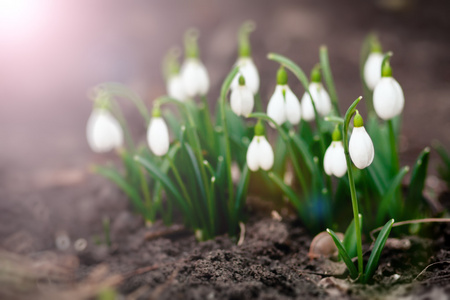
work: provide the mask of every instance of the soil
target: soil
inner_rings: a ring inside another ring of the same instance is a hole
[[[220,236],[211,241],[197,242],[192,234],[178,225],[167,227],[157,223],[149,228],[145,227],[141,219],[127,212],[122,212],[112,223],[111,246],[89,242],[86,248],[78,251],[71,247],[63,251],[36,253],[27,257],[10,259],[12,254],[0,251],[0,261],[4,263],[6,258],[10,263],[0,278],[0,297],[7,299],[82,299],[110,293],[109,287],[116,287],[118,294],[130,299],[376,299],[441,299],[450,292],[450,225],[438,225],[428,228],[428,237],[408,236],[397,239],[393,238],[388,241],[380,260],[380,265],[371,283],[367,285],[353,284],[349,279],[344,264],[327,258],[309,259],[308,254],[311,238],[297,220],[288,217],[281,220],[262,216],[252,218],[246,226],[246,234],[242,244],[236,246],[236,239],[231,239],[227,236]],[[370,255],[366,250],[365,259]]]
[[[371,285],[363,286],[348,282],[343,266],[328,259],[310,260],[307,255],[311,238],[298,221],[285,216],[281,222],[253,213],[247,225],[244,243],[236,247],[236,241],[224,235],[202,243],[196,242],[192,234],[177,227],[169,229],[158,223],[149,229],[130,212],[127,199],[107,180],[89,173],[89,164],[114,161],[115,153],[99,156],[90,151],[85,140],[84,127],[92,105],[86,98],[86,89],[105,80],[125,82],[139,93],[147,103],[164,92],[164,84],[160,74],[160,62],[165,52],[180,39],[187,26],[196,25],[201,31],[202,58],[211,74],[211,102],[218,93],[221,81],[235,60],[235,33],[241,23],[248,18],[256,21],[258,29],[252,36],[254,60],[260,69],[263,105],[267,102],[273,90],[276,65],[266,60],[267,52],[274,51],[291,57],[307,71],[318,61],[318,47],[325,42],[329,49],[331,66],[343,108],[362,93],[358,75],[359,49],[365,34],[376,29],[385,48],[394,51],[394,75],[401,84],[406,96],[401,147],[402,164],[411,164],[422,149],[437,138],[450,150],[449,117],[450,74],[448,69],[450,44],[448,37],[450,22],[448,16],[449,2],[441,0],[411,1],[403,10],[385,10],[378,4],[384,1],[224,1],[193,0],[175,4],[170,1],[115,1],[113,5],[107,1],[99,0],[88,3],[80,1],[54,15],[68,16],[66,22],[74,22],[67,33],[51,32],[37,44],[2,43],[0,79],[0,289],[0,299],[89,299],[101,292],[106,297],[109,287],[117,287],[119,293],[130,299],[179,299],[312,299],[317,298],[444,299],[450,292],[450,231],[447,225],[435,225],[422,237],[399,237],[411,241],[408,249],[386,248],[380,260],[381,264]],[[145,129],[131,105],[124,104],[125,115],[129,120],[135,136],[144,139]],[[436,197],[442,185],[436,177],[437,156],[432,151],[429,182]],[[102,220],[105,216],[111,219],[112,247],[95,243],[102,240]],[[69,238],[71,247],[64,251],[56,249],[55,239]],[[72,243],[84,238],[88,244],[84,251],[75,251]],[[57,33],[58,54],[48,50],[52,35]],[[441,200],[443,208],[450,208],[450,195],[447,191]],[[301,86],[291,81],[293,90],[301,96]]]

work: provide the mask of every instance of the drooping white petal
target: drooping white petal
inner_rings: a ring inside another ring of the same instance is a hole
[[[372,163],[374,156],[374,150],[373,143],[370,137],[363,126],[359,127],[355,127],[352,132],[352,134],[350,138],[349,147],[350,156],[352,160],[356,167],[360,169],[364,169]]]
[[[301,106],[299,101],[295,94],[292,92],[290,88],[286,84],[285,91],[285,107],[286,117],[289,122],[294,125],[296,125],[300,122],[301,116]]]
[[[272,147],[264,136],[258,136],[259,143],[258,144],[258,154],[257,152],[258,157],[259,167],[264,170],[267,171],[271,169],[273,165],[274,161],[274,155]]]
[[[324,156],[323,163],[324,170],[327,175],[331,176],[332,174],[333,155],[333,141],[327,149]]]
[[[167,82],[167,92],[169,96],[180,101],[185,101],[186,99],[186,95],[184,91],[183,81],[180,74],[178,74],[170,77]]]
[[[169,134],[167,126],[164,120],[160,117],[154,117],[150,122],[147,132],[147,141],[150,149],[155,155],[160,156],[164,155],[168,152],[169,148]]]
[[[280,125],[284,123],[286,120],[285,102],[284,99],[283,94],[283,90],[285,86],[279,85],[277,85],[273,94],[269,101],[267,109],[267,115]],[[269,125],[273,126],[271,123]]]
[[[381,66],[383,58],[383,54],[381,53],[370,53],[366,62],[364,66],[364,79],[366,83],[367,86],[373,91],[375,87],[380,80],[381,78]]]
[[[102,152],[106,152],[118,147],[120,147],[123,143],[123,132],[121,127],[119,123],[112,115],[108,110],[96,108],[92,112],[89,118],[86,131],[88,143],[91,149],[95,152],[101,153]]]
[[[191,98],[200,95],[205,95],[209,88],[209,77],[206,69],[200,60],[196,58],[187,58],[184,62],[181,68],[180,72],[183,83],[183,87],[185,92],[187,96]]]
[[[393,118],[401,113],[404,105],[404,95],[402,90],[399,84],[394,78],[390,77],[383,77],[378,83],[375,88],[373,96],[373,102],[374,108],[377,114],[381,119],[388,120]]]
[[[250,89],[246,85],[242,86],[238,86],[233,88],[231,93],[230,100],[231,107],[234,113],[239,116],[248,116],[252,112],[254,104],[254,98],[253,94]]]
[[[317,112],[320,116],[325,116],[329,114],[331,110],[331,101],[328,92],[326,91],[321,83],[311,82],[308,88],[311,94],[311,96],[306,91],[304,94],[301,101],[302,117],[307,121],[311,121],[315,119],[314,108],[312,104],[311,98],[312,95]]]
[[[310,121],[314,120],[315,117],[314,110],[311,99],[310,95],[306,92],[305,92],[301,100],[301,107],[302,117],[304,120],[309,122]]]
[[[258,140],[258,136],[254,136],[250,144],[249,145],[246,156],[247,164],[250,170],[253,171],[257,171],[259,168],[259,158],[258,153],[259,149]]]
[[[344,176],[347,171],[347,166],[345,154],[344,149],[342,142],[343,141],[335,141],[331,143],[333,144],[334,142],[333,149],[333,157],[332,172],[336,177],[340,177]]]
[[[230,87],[234,88],[239,85],[238,80],[241,74],[245,79],[246,84],[251,90],[254,95],[258,92],[260,84],[260,80],[258,71],[253,61],[250,57],[241,57],[237,60],[236,64],[239,68],[239,73],[235,77]]]
[[[330,97],[328,93],[325,89],[322,84],[320,84],[321,88],[319,90],[319,98],[318,100],[320,101],[319,108],[319,113],[322,117],[326,116],[330,113],[332,106]]]

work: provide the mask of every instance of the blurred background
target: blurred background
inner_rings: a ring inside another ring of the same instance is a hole
[[[321,44],[328,45],[331,65],[342,107],[347,106],[363,92],[359,76],[359,53],[364,37],[372,31],[377,33],[385,51],[392,50],[395,54],[391,61],[395,77],[403,87],[406,98],[403,123],[402,154],[403,163],[409,163],[434,139],[439,139],[448,149],[450,145],[450,83],[450,18],[450,2],[444,0],[312,1],[226,0],[168,0],[164,1],[136,0],[85,0],[69,1],[47,0],[0,0],[0,245],[8,250],[27,252],[54,247],[54,235],[59,231],[66,231],[72,239],[88,236],[101,230],[101,215],[116,215],[127,207],[127,200],[107,181],[89,173],[88,168],[91,163],[104,163],[115,155],[95,155],[89,150],[85,137],[85,126],[93,104],[87,97],[88,88],[105,81],[116,81],[126,84],[135,91],[150,105],[153,99],[165,93],[165,85],[161,72],[161,62],[165,53],[174,45],[182,46],[182,37],[187,28],[193,26],[200,30],[201,57],[210,74],[212,85],[208,100],[214,105],[221,83],[237,58],[237,30],[244,21],[250,19],[256,21],[257,29],[251,36],[254,60],[260,71],[262,100],[265,107],[275,85],[276,64],[265,59],[268,52],[277,52],[293,59],[308,73],[318,61],[318,49]],[[123,103],[124,110],[137,136],[144,137],[145,127],[131,104]],[[304,91],[292,76],[291,85],[300,98]],[[435,174],[435,167],[439,160],[432,154],[431,174]]]

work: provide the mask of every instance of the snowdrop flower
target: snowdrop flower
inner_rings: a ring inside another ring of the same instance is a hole
[[[230,98],[231,106],[234,113],[239,116],[248,116],[252,112],[254,104],[254,97],[252,92],[246,84],[245,78],[241,75],[239,79],[239,85],[232,90]]]
[[[104,100],[96,100],[95,106],[88,120],[86,132],[88,144],[93,151],[98,153],[107,152],[119,147],[123,145],[123,132],[120,124],[107,108],[108,102]]]
[[[364,68],[364,79],[367,86],[370,90],[374,90],[376,84],[380,81],[381,77],[381,67],[383,59],[383,54],[380,52],[373,52],[371,53],[370,53],[365,63]]]
[[[163,156],[168,152],[169,148],[169,135],[167,126],[164,120],[161,116],[161,111],[157,107],[153,109],[152,117],[153,117],[150,121],[147,132],[147,141],[150,149],[155,155],[159,156]]]
[[[327,149],[325,153],[324,160],[324,169],[327,175],[333,175],[337,177],[343,177],[347,171],[347,167],[343,144],[341,134],[337,125],[332,135],[332,140],[331,144]]]
[[[240,74],[244,77],[246,84],[250,89],[254,95],[258,93],[260,84],[260,79],[258,71],[251,57],[251,47],[249,39],[249,35],[255,28],[255,24],[250,21],[246,21],[241,27],[239,31],[238,37],[239,47],[239,57],[235,65],[239,67]],[[240,75],[238,73],[232,81],[231,88],[233,89],[239,86],[239,79]]]
[[[167,81],[166,86],[168,96],[183,102],[187,99],[186,94],[184,90],[184,86],[182,78],[180,74],[174,74],[169,77]]]
[[[172,48],[167,54],[164,59],[163,64],[163,72],[166,79],[166,88],[168,96],[172,98],[176,99],[180,101],[184,101],[188,99],[187,98],[184,88],[182,77],[180,73],[180,67],[178,62],[178,58],[180,54],[179,48]]]
[[[260,84],[260,80],[258,71],[251,57],[240,57],[236,63],[237,66],[239,66],[239,70],[241,74],[245,79],[246,84],[250,89],[253,94],[254,95],[258,93]],[[239,87],[239,79],[240,75],[238,73],[233,80],[231,87],[233,89]]]
[[[373,143],[370,137],[366,131],[364,127],[363,119],[357,110],[354,120],[354,127],[350,138],[349,145],[349,151],[351,159],[357,168],[361,169],[365,168],[371,164],[374,158],[374,148]]]
[[[314,120],[315,118],[314,108],[312,104],[311,97],[312,96],[317,112],[321,117],[325,116],[329,114],[331,110],[331,101],[329,95],[322,85],[321,80],[321,76],[320,72],[319,67],[315,67],[311,73],[311,82],[308,88],[311,95],[306,91],[303,96],[301,100],[302,118],[308,122]]]
[[[194,30],[188,30],[185,36],[185,45],[186,57],[180,72],[184,90],[186,96],[192,98],[196,96],[204,96],[208,92],[210,84],[209,77],[208,73],[205,67],[199,58],[199,51],[197,43],[198,36],[198,32]]]
[[[392,77],[392,70],[390,66],[389,61],[386,61],[383,67],[381,80],[377,84],[374,91],[373,98],[373,103],[375,111],[380,118],[384,120],[388,120],[398,115],[402,112],[404,105],[404,96],[403,91],[401,87],[397,81]]]
[[[283,66],[278,70],[277,77],[277,85],[273,94],[268,104],[267,111],[267,115],[273,119],[276,123],[280,125],[287,121],[296,126],[300,121],[301,117],[301,108],[299,100],[291,90],[287,84],[288,79],[287,74]]]
[[[274,154],[271,146],[264,135],[264,127],[259,120],[255,127],[255,135],[252,140],[249,146],[246,157],[248,166],[251,171],[256,171],[260,168],[267,171],[272,168],[274,161]]]

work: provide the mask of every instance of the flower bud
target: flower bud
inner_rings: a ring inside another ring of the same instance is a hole
[[[349,150],[350,156],[355,166],[360,169],[364,169],[371,164],[374,158],[374,148],[373,143],[370,137],[366,131],[363,125],[363,120],[358,111],[354,119],[354,127],[350,138],[349,145]]]
[[[403,91],[401,87],[397,81],[392,77],[392,69],[387,60],[383,67],[383,76],[376,86],[374,91],[373,98],[373,102],[374,108],[377,114],[381,119],[385,120],[389,120],[398,115],[402,112],[404,105],[404,96]]]
[[[287,121],[296,126],[300,121],[301,117],[301,108],[300,103],[298,99],[292,91],[287,84],[287,74],[283,67],[281,67],[278,72],[277,77],[277,85],[273,94],[268,104],[267,111],[267,115],[280,125]]]
[[[327,175],[333,175],[337,177],[343,177],[347,171],[347,167],[345,154],[343,145],[340,131],[337,125],[332,136],[332,142],[325,152],[324,161],[324,169]]]
[[[123,145],[123,132],[120,124],[113,115],[109,112],[107,108],[101,107],[97,107],[93,109],[93,110],[89,118],[86,131],[88,144],[93,151],[98,153],[107,152]]]
[[[161,116],[159,108],[155,108],[153,111],[153,117],[150,121],[147,132],[147,140],[149,147],[153,154],[159,156],[163,156],[168,152],[169,148],[169,135],[167,126],[164,120]]]
[[[260,81],[259,74],[257,69],[251,57],[239,57],[235,65],[239,66],[239,72],[245,79],[246,84],[250,89],[254,95],[259,92]],[[239,79],[240,75],[238,73],[232,81],[231,88],[233,89],[239,86]]]
[[[311,82],[309,85],[309,89],[311,97],[308,92],[305,92],[301,100],[302,118],[307,121],[311,121],[315,119],[314,107],[312,106],[311,95],[314,101],[314,104],[319,115],[323,117],[329,114],[331,110],[331,103],[330,96],[324,88],[321,82]]]
[[[254,97],[252,92],[248,86],[246,86],[246,82],[242,74],[239,78],[239,85],[232,90],[230,97],[230,104],[233,111],[236,115],[241,116],[248,116],[252,112],[254,104]]]
[[[364,79],[367,86],[370,90],[374,90],[375,87],[380,80],[381,78],[381,66],[383,59],[383,54],[380,52],[373,52],[371,53],[370,53],[365,63],[364,68]]]
[[[271,146],[264,135],[264,127],[259,120],[255,128],[255,135],[252,140],[249,146],[246,157],[248,166],[251,171],[256,171],[260,168],[267,171],[271,169],[273,165],[274,161],[274,154]]]

